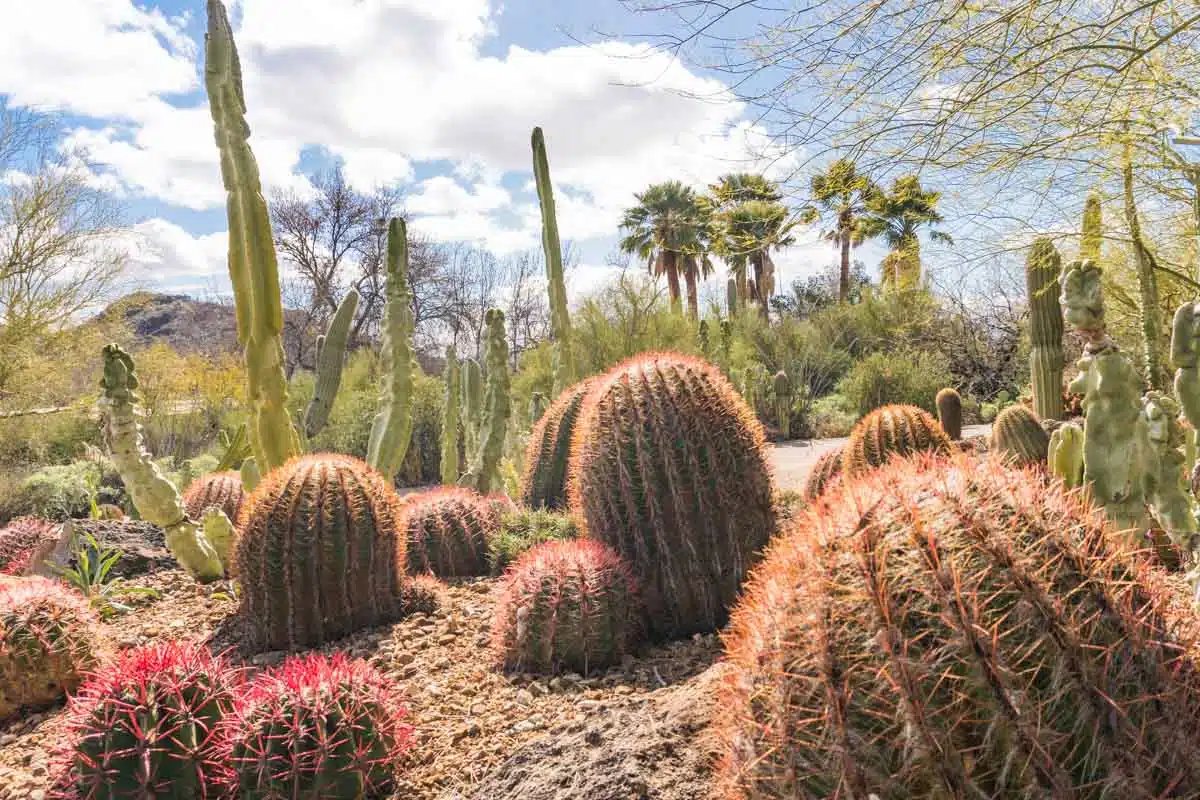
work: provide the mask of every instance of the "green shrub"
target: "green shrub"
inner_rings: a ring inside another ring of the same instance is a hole
[[[55,414],[26,416],[0,420],[0,463],[17,466],[22,465],[34,466],[52,464],[66,464],[78,457],[86,444],[101,446],[101,431],[96,421],[90,418],[83,408]]]
[[[829,438],[847,437],[860,416],[845,397],[839,394],[833,394],[818,399],[812,404],[809,416],[809,423],[812,437],[820,439]]]
[[[88,517],[91,507],[90,502],[94,489],[99,486],[101,478],[101,466],[89,461],[79,461],[66,465],[57,465],[45,467],[28,476],[20,484],[9,509],[17,515],[32,515],[60,521],[69,518]]]
[[[859,361],[839,383],[836,389],[861,416],[877,408],[889,404],[914,405],[933,413],[935,409],[934,401],[938,391],[953,381],[947,362],[941,354],[908,349],[895,352],[876,352]]]
[[[566,514],[539,509],[535,510],[521,510],[503,515],[500,530],[489,543],[488,556],[493,575],[499,575],[525,552],[536,545],[547,541],[573,539],[579,537],[579,531],[574,520]]]

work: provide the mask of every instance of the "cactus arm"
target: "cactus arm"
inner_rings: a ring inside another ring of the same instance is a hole
[[[486,315],[486,350],[487,378],[484,399],[484,412],[482,428],[479,435],[478,448],[468,471],[460,481],[460,485],[469,486],[484,494],[502,490],[502,482],[499,470],[511,408],[511,399],[509,395],[510,379],[508,368],[508,351],[504,325],[504,313],[498,309],[490,309]]]
[[[104,346],[103,396],[100,401],[113,461],[129,492],[132,501],[142,518],[164,529],[167,547],[182,567],[200,581],[220,580],[224,571],[221,559],[198,525],[186,516],[178,490],[161,473],[143,446],[140,427],[137,421],[137,380],[133,359],[116,344]]]
[[[458,438],[460,394],[459,366],[455,347],[452,343],[447,350],[444,376],[445,382],[445,397],[441,425],[441,451],[440,472],[442,484],[453,484],[459,477]]]
[[[407,281],[408,251],[406,225],[403,219],[391,218],[388,229],[386,306],[382,328],[382,370],[384,377],[381,412],[374,419],[368,446],[368,463],[391,482],[403,462],[410,439],[412,424],[413,358],[410,341],[413,325],[410,303],[411,297]]]
[[[356,290],[351,290],[340,303],[323,337],[319,337],[316,377],[313,394],[306,411],[304,428],[307,436],[311,439],[325,426],[340,384],[349,332],[356,312],[359,295]]]
[[[213,472],[221,472],[233,469],[234,464],[245,460],[249,453],[249,444],[246,439],[246,427],[244,423],[237,428],[232,438],[223,430],[220,435],[224,451],[218,464]]]
[[[1084,436],[1083,429],[1075,423],[1066,423],[1054,431],[1049,439],[1048,460],[1051,472],[1062,479],[1066,488],[1075,488],[1083,485],[1084,472],[1083,461],[1083,446]]]
[[[542,221],[542,241],[547,272],[549,296],[551,309],[551,325],[555,341],[554,358],[554,393],[576,381],[572,352],[571,333],[563,268],[562,253],[556,217],[556,210],[543,132],[540,127],[534,127],[531,138],[534,174]]]

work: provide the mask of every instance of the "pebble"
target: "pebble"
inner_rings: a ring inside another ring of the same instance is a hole
[[[538,697],[545,696],[550,693],[550,689],[544,684],[539,681],[536,681],[530,684],[529,689],[533,696]]]
[[[602,701],[590,699],[584,699],[579,701],[575,706],[581,710],[589,711],[602,709],[604,705]]]
[[[448,645],[453,643],[457,640],[457,636],[453,633],[448,633],[441,636],[437,641],[439,645]]]
[[[514,733],[524,733],[539,730],[545,727],[545,724],[541,717],[534,715],[513,725],[510,730]]]
[[[535,696],[527,689],[519,689],[516,694],[516,700],[518,704],[525,705],[531,704]]]
[[[29,796],[30,800],[45,800],[46,796],[46,791],[42,789],[36,789],[31,791]]]

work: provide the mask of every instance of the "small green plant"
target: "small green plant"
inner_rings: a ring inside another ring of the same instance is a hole
[[[45,563],[69,585],[79,591],[104,620],[128,611],[132,608],[121,601],[125,598],[140,596],[159,597],[161,593],[151,588],[125,585],[123,577],[109,577],[113,567],[124,554],[119,549],[101,545],[92,533],[84,531],[75,539],[73,553],[75,566],[63,566],[49,562]]]
[[[547,541],[575,539],[579,537],[579,530],[574,520],[568,514],[539,509],[535,510],[524,509],[506,514],[502,517],[500,531],[489,541],[488,556],[492,575],[498,575],[503,572],[524,553],[535,546]]]

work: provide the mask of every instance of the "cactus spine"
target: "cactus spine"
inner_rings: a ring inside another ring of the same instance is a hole
[[[1075,488],[1083,485],[1084,478],[1083,451],[1084,433],[1083,428],[1074,423],[1065,423],[1051,434],[1048,447],[1048,462],[1051,472],[1062,479],[1066,488]]]
[[[776,416],[782,440],[790,439],[790,427],[793,398],[793,389],[791,381],[785,371],[781,370],[774,375],[773,386]]]
[[[939,423],[950,439],[956,441],[961,439],[962,425],[962,401],[961,396],[955,389],[948,387],[939,391],[935,398],[935,403]]]
[[[455,346],[451,343],[446,352],[446,364],[444,372],[445,393],[441,425],[441,451],[440,472],[442,483],[451,484],[459,479],[459,458],[458,447],[460,390],[459,365]]]
[[[533,167],[542,221],[542,240],[547,273],[551,315],[551,325],[554,338],[554,390],[558,391],[576,381],[561,248],[556,217],[556,210],[543,132],[540,127],[535,127],[532,132],[531,142],[533,155]]]
[[[990,447],[1019,466],[1046,463],[1049,438],[1034,412],[1020,403],[1004,408],[996,418],[992,427]]]
[[[1061,258],[1049,238],[1039,238],[1034,241],[1026,263],[1026,280],[1031,322],[1031,370],[1034,410],[1040,419],[1059,420],[1063,414],[1062,382],[1065,359],[1062,342],[1064,326],[1059,297],[1059,276],[1061,272]]]
[[[459,482],[484,495],[501,490],[503,484],[500,472],[500,465],[511,408],[508,350],[504,324],[504,313],[499,309],[492,308],[485,314],[486,332],[485,356],[487,371],[482,427],[478,436],[477,449],[468,471]]]
[[[358,292],[352,289],[342,300],[330,322],[325,335],[318,338],[318,348],[315,383],[312,397],[306,411],[304,423],[306,436],[311,439],[325,426],[340,385],[347,344],[359,297]]]
[[[410,441],[412,424],[413,358],[410,341],[413,328],[410,291],[407,280],[408,252],[406,225],[402,218],[392,218],[388,225],[386,302],[382,330],[381,366],[384,377],[381,399],[382,409],[374,420],[368,446],[368,463],[390,482],[403,462]]]

